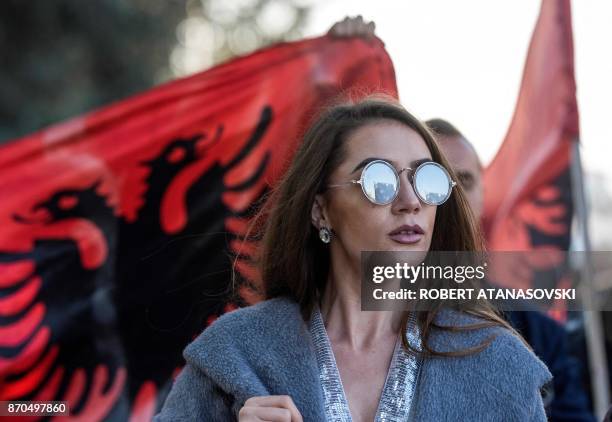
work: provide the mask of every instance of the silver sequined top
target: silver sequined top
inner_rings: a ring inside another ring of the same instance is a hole
[[[390,366],[382,392],[375,418],[375,422],[391,422],[408,421],[413,397],[416,389],[421,362],[414,354],[409,354],[403,349],[400,336],[398,336]],[[352,422],[348,404],[333,352],[318,305],[315,305],[310,322],[310,334],[314,343],[320,378],[323,390],[325,411],[328,421],[339,422]],[[407,328],[407,338],[412,347],[420,351],[420,340],[418,327],[415,320],[410,318]]]

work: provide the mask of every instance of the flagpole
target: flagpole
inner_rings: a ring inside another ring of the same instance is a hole
[[[590,254],[591,246],[588,228],[588,210],[586,199],[584,177],[580,155],[580,143],[577,138],[573,144],[573,154],[570,166],[571,170],[572,194],[576,220],[575,218],[576,227],[584,252],[584,259],[580,259],[580,285],[584,288],[581,290],[588,295],[586,304],[596,306],[585,306],[583,313],[587,350],[589,365],[594,409],[597,420],[602,420],[607,412],[610,401],[610,396],[608,372],[605,348],[603,340],[604,336],[601,315],[597,309],[596,303],[597,297],[593,297],[593,268]]]

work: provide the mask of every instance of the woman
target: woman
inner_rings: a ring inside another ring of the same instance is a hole
[[[461,188],[453,183],[454,176],[429,130],[402,107],[390,99],[369,98],[362,101],[331,107],[311,126],[271,201],[261,248],[261,272],[268,300],[221,316],[184,350],[187,363],[174,385],[157,420],[323,421],[471,420],[546,421],[540,389],[551,377],[546,368],[488,303],[469,303],[463,311],[454,311],[441,306],[415,314],[399,311],[361,312],[360,259],[361,250],[396,251],[482,251],[482,240]],[[415,179],[448,177],[448,191],[436,196],[427,195]],[[398,177],[391,190],[372,189],[371,180],[386,179],[390,173]]]

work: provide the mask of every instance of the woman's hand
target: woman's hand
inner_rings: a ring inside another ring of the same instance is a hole
[[[290,396],[286,395],[273,395],[271,396],[260,396],[249,398],[239,412],[239,422],[263,421],[276,422],[303,422],[301,415]]]
[[[369,40],[375,38],[375,24],[373,21],[367,22],[364,21],[361,15],[354,18],[345,17],[344,20],[337,22],[332,26],[328,32],[328,34],[334,37],[361,37]]]

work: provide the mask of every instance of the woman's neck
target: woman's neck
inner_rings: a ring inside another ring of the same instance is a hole
[[[332,265],[325,290],[321,296],[320,305],[321,312],[329,339],[334,344],[342,344],[356,351],[368,349],[382,341],[396,338],[400,329],[402,312],[394,311],[361,311],[361,292],[360,285],[361,281],[358,269],[345,266],[341,269]]]

